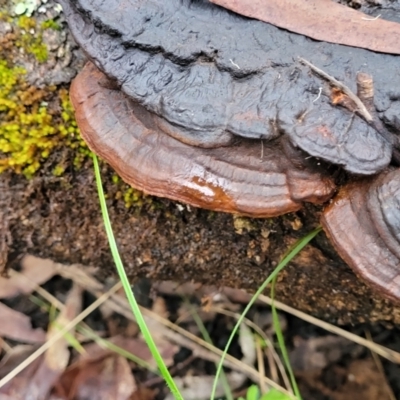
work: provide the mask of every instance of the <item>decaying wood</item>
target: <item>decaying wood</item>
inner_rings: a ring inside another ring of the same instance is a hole
[[[140,277],[175,280],[181,282],[195,282],[255,290],[278,263],[280,258],[290,245],[317,225],[319,210],[311,206],[300,212],[270,219],[237,218],[229,214],[211,212],[156,198],[146,197],[142,208],[125,209],[124,202],[116,199],[120,188],[111,182],[112,171],[103,164],[102,173],[104,179],[110,216],[120,252],[129,276],[134,281]],[[27,184],[23,178],[5,174],[0,175],[0,183],[5,189],[3,196],[10,201],[6,219],[0,220],[0,230],[9,236],[8,266],[15,265],[22,254],[29,253],[67,263],[76,262],[100,267],[102,277],[115,273],[100,213],[92,169],[89,160],[87,165],[77,173],[69,174],[59,178],[52,177],[51,170]],[[277,291],[277,298],[313,315],[341,324],[365,321],[383,321],[400,322],[399,308],[372,291],[339,258],[324,235],[320,234],[280,275]]]

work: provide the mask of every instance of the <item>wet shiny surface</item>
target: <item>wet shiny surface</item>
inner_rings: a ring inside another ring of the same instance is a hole
[[[116,80],[123,91],[150,111],[162,117],[158,122],[161,130],[185,143],[203,147],[227,146],[233,144],[236,136],[272,140],[281,135],[287,134],[295,145],[314,157],[343,166],[347,171],[363,175],[373,174],[384,169],[390,163],[392,148],[381,136],[362,119],[343,108],[331,104],[329,84],[298,62],[298,57],[305,58],[355,91],[357,71],[373,75],[375,86],[375,104],[381,118],[394,130],[398,130],[398,119],[396,111],[400,106],[400,64],[398,56],[374,53],[368,50],[315,41],[303,36],[287,32],[269,24],[241,17],[204,1],[153,0],[109,1],[80,0],[76,2],[61,0],[73,34],[90,58],[109,76]]]
[[[343,188],[324,212],[321,221],[325,231],[341,257],[363,278],[387,296],[399,300],[400,296],[400,260],[398,236],[399,231],[398,226],[400,211],[398,207],[400,183],[400,170],[383,173],[372,181],[368,180],[348,185]]]
[[[104,77],[92,64],[88,64],[71,85],[71,98],[76,111],[76,116],[82,135],[93,151],[106,160],[126,182],[147,193],[188,203],[195,206],[257,217],[275,216],[300,209],[303,201],[323,202],[332,196],[335,187],[331,179],[316,172],[301,171],[293,166],[277,145],[273,147],[261,146],[261,141],[242,140],[230,148],[203,149],[187,145],[158,130],[158,117],[131,101],[122,92],[101,86],[99,82],[104,82]]]

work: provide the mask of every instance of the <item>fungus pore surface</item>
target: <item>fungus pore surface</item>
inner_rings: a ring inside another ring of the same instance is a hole
[[[400,107],[400,65],[398,56],[374,53],[369,50],[322,42],[316,42],[306,37],[285,31],[267,23],[246,18],[228,11],[206,1],[180,0],[137,0],[127,1],[61,0],[71,31],[91,60],[129,96],[148,110],[160,116],[159,129],[186,143],[207,148],[232,145],[236,136],[272,140],[281,135],[287,135],[293,144],[313,156],[341,166],[347,171],[362,175],[373,174],[382,170],[391,162],[392,145],[361,117],[346,109],[332,104],[330,85],[306,65],[299,64],[299,57],[304,58],[355,91],[357,73],[361,71],[373,76],[375,87],[375,106],[380,118],[392,130],[399,131],[397,111]]]

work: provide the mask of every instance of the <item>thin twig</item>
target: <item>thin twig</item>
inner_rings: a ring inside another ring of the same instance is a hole
[[[380,14],[375,17],[367,18],[369,17],[363,17],[360,19],[367,21],[374,21],[380,18],[381,16],[381,14]]]
[[[274,300],[275,307],[280,310],[286,312],[312,324],[328,331],[329,332],[336,334],[365,347],[386,359],[392,362],[399,364],[400,362],[400,353],[373,342],[333,325],[316,318],[312,316],[287,305],[276,300]],[[273,304],[270,297],[264,295],[260,295],[259,300],[269,305]]]
[[[8,374],[0,380],[0,388],[2,387],[17,375],[35,360],[45,352],[57,341],[84,319],[109,298],[113,294],[121,287],[121,283],[117,283],[114,287],[100,297],[93,303],[61,329],[56,333],[46,342],[26,359]]]
[[[363,103],[358,96],[353,93],[348,87],[333,77],[303,58],[299,57],[299,61],[304,64],[311,68],[313,71],[327,80],[333,85],[337,87],[351,99],[357,105],[357,110],[360,114],[366,121],[371,122],[373,121],[373,118]]]
[[[312,101],[315,102],[320,98],[322,91],[322,87],[319,87],[319,89],[318,96]]]

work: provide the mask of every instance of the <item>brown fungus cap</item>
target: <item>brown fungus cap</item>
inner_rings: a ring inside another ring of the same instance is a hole
[[[374,179],[350,184],[342,188],[331,204],[325,210],[321,221],[325,231],[331,240],[335,248],[343,259],[364,279],[370,283],[387,296],[400,301],[400,169],[387,172],[384,172]]]
[[[240,16],[204,0],[60,0],[72,34],[90,59],[110,78],[116,81],[122,91],[149,111],[160,116],[160,129],[184,143],[207,148],[233,145],[238,137],[271,141],[281,136],[287,136],[295,146],[320,160],[340,166],[351,174],[372,175],[385,169],[391,161],[393,144],[382,137],[374,127],[352,112],[331,102],[332,89],[326,80],[298,61],[300,56],[350,88],[354,87],[357,73],[361,71],[372,75],[376,90],[374,103],[379,115],[395,132],[400,98],[395,88],[400,88],[399,57],[331,43],[313,41],[304,36],[288,32],[270,24]]]
[[[300,209],[303,201],[324,202],[332,196],[335,188],[330,178],[324,176],[319,173],[297,170],[284,155],[278,145],[266,147],[259,141],[241,140],[232,147],[226,148],[207,149],[188,146],[159,130],[160,118],[134,102],[120,91],[112,89],[105,83],[107,78],[90,62],[72,83],[70,95],[75,109],[77,121],[83,137],[93,151],[107,161],[127,183],[147,193],[180,201],[199,207],[257,217],[266,217],[275,216]]]

